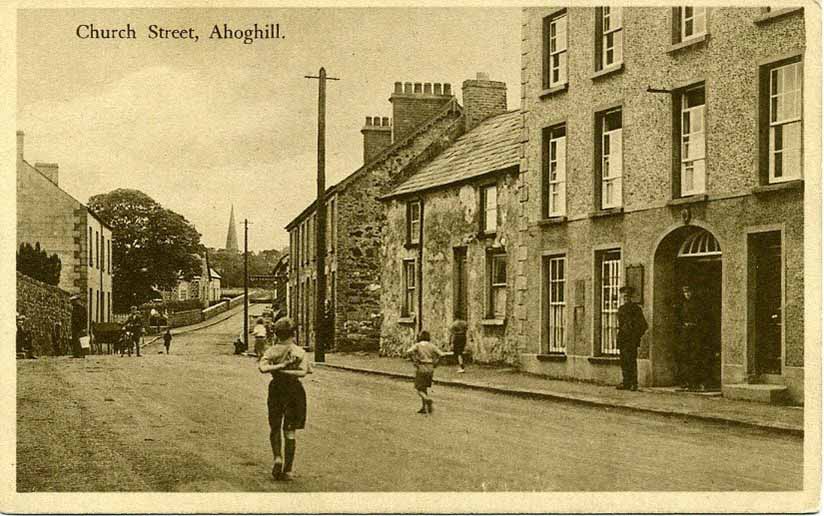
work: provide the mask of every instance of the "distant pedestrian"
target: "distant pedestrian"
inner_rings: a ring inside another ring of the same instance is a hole
[[[450,327],[450,337],[452,348],[452,353],[456,356],[458,365],[457,373],[464,373],[464,355],[467,337],[467,322],[461,319],[456,319]]]
[[[62,336],[62,323],[59,321],[55,321],[52,326],[51,330],[51,335],[53,351],[54,355],[58,356],[62,355],[61,334]]]
[[[37,358],[33,354],[31,338],[31,335],[29,331],[26,327],[26,317],[18,313],[16,317],[16,349],[17,353],[22,354],[24,358]]]
[[[258,318],[255,325],[253,329],[253,333],[255,340],[254,348],[256,356],[259,358],[262,356],[266,348],[267,330],[263,318]]]
[[[296,449],[296,430],[305,428],[306,416],[306,394],[300,379],[311,372],[309,362],[304,350],[294,342],[294,324],[290,318],[284,317],[275,322],[274,331],[276,342],[265,351],[258,362],[259,372],[273,376],[268,387],[267,407],[270,430],[270,443],[273,455],[272,477],[276,480],[290,480]],[[280,452],[283,440],[283,453]]]
[[[691,390],[703,390],[707,371],[704,364],[707,317],[703,304],[695,297],[691,285],[683,285],[682,290],[682,300],[677,309],[676,317],[678,326],[677,371],[678,382],[681,387]]]
[[[125,324],[132,337],[133,345],[136,349],[136,356],[141,357],[140,346],[143,330],[143,323],[141,314],[136,306],[131,306],[130,313]]]
[[[172,340],[172,336],[170,332],[170,329],[167,329],[163,336],[163,338],[165,349],[167,356],[170,352],[170,345]]]
[[[433,401],[428,393],[428,389],[432,386],[434,370],[444,353],[430,342],[430,335],[428,331],[421,331],[417,337],[417,342],[408,349],[405,354],[410,357],[414,364],[416,369],[414,384],[416,390],[422,402],[422,406],[418,413],[425,414],[431,414],[433,411]]]
[[[71,325],[72,337],[71,345],[73,358],[83,358],[80,341],[80,337],[87,335],[87,321],[86,310],[79,296],[74,294],[70,299],[72,303]]]
[[[622,376],[622,384],[616,387],[620,390],[631,390],[636,391],[638,387],[637,368],[637,351],[640,344],[640,339],[647,330],[648,326],[640,306],[633,301],[634,288],[630,286],[623,286],[619,291],[625,300],[619,308],[617,313],[618,323],[617,343],[620,353]]]

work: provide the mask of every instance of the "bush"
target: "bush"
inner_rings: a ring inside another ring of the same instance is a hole
[[[49,256],[45,250],[41,250],[39,241],[33,247],[28,243],[23,242],[20,246],[16,257],[17,271],[29,277],[53,286],[57,286],[59,282],[62,264],[56,253]]]

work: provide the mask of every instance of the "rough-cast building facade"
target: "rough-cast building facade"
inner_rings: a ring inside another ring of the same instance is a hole
[[[384,322],[381,332],[381,354],[398,356],[412,344],[418,331],[428,330],[437,346],[449,348],[449,326],[458,318],[467,322],[467,351],[476,361],[518,364],[519,357],[512,325],[511,268],[513,245],[517,240],[517,225],[512,221],[520,207],[517,196],[521,117],[519,112],[506,112],[506,87],[504,83],[489,80],[481,75],[479,79],[465,81],[463,85],[464,118],[467,132],[433,160],[383,198],[387,215],[382,258],[382,299]]]
[[[520,169],[520,216],[514,280],[521,368],[549,376],[618,383],[620,372],[615,337],[618,286],[634,285],[650,327],[641,344],[638,363],[641,386],[673,386],[680,363],[675,348],[679,333],[675,313],[681,285],[691,285],[706,309],[707,340],[712,346],[708,382],[722,385],[725,396],[750,396],[754,391],[785,388],[795,401],[803,400],[804,356],[804,216],[804,175],[818,174],[818,165],[803,156],[804,122],[817,114],[805,109],[802,96],[813,90],[806,74],[804,13],[803,9],[731,8],[541,8],[523,10],[522,67],[523,156]]]
[[[17,227],[17,247],[26,242],[34,245],[37,241],[48,254],[56,253],[61,260],[61,273],[58,287],[69,293],[80,295],[87,307],[89,323],[111,321],[112,307],[112,230],[81,203],[59,187],[59,169],[56,163],[37,163],[33,166],[24,159],[24,132],[17,131],[17,175],[16,179]]]
[[[462,109],[452,94],[450,85],[437,83],[397,83],[389,99],[392,104],[393,117],[367,117],[362,132],[364,136],[364,165],[326,191],[327,214],[326,297],[330,304],[330,324],[334,330],[326,349],[351,350],[378,350],[381,322],[380,283],[380,251],[385,220],[383,208],[377,198],[388,191],[441,151],[463,132]],[[298,339],[303,346],[315,346],[315,301],[316,289],[315,208],[313,203],[285,227],[290,234],[289,285],[290,315],[298,324]]]

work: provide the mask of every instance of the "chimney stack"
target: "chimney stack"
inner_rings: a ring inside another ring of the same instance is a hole
[[[380,152],[391,145],[392,135],[390,121],[388,117],[383,117],[377,116],[371,117],[367,116],[364,127],[360,130],[363,135],[363,158],[364,164]],[[396,83],[396,92],[397,90],[400,83]]]
[[[50,163],[36,162],[35,167],[57,186],[58,184],[58,163]]]
[[[392,127],[392,142],[398,142],[436,114],[450,101],[454,98],[451,91],[451,86],[447,83],[429,83],[395,82],[393,92],[389,99],[393,106]]]
[[[23,131],[18,130],[16,133],[17,143],[17,161],[22,161],[24,158],[24,137],[25,135]]]
[[[490,117],[505,113],[507,109],[506,92],[506,83],[497,81],[490,81],[487,73],[479,72],[474,80],[465,80],[462,87],[463,93],[463,106],[467,132],[471,130],[484,120]]]

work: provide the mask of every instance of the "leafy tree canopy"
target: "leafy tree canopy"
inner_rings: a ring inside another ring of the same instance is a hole
[[[34,248],[30,243],[22,242],[16,256],[17,271],[30,277],[50,285],[58,286],[59,282],[62,265],[60,260],[57,254],[48,255],[46,251],[41,249],[39,242],[36,242]]]
[[[243,253],[222,249],[209,249],[209,256],[210,266],[220,273],[222,278],[221,283],[222,287],[243,287]],[[270,275],[283,252],[276,250],[263,250],[258,252],[249,251],[248,260],[248,273],[250,277],[256,275]]]
[[[169,290],[175,286],[180,276],[189,279],[200,273],[200,261],[196,255],[202,255],[205,249],[200,241],[201,235],[187,219],[171,210],[165,208],[141,191],[130,189],[117,189],[110,192],[93,196],[87,206],[112,229],[112,259],[114,290],[114,310],[120,312],[132,305],[138,305],[157,296],[155,289]]]

